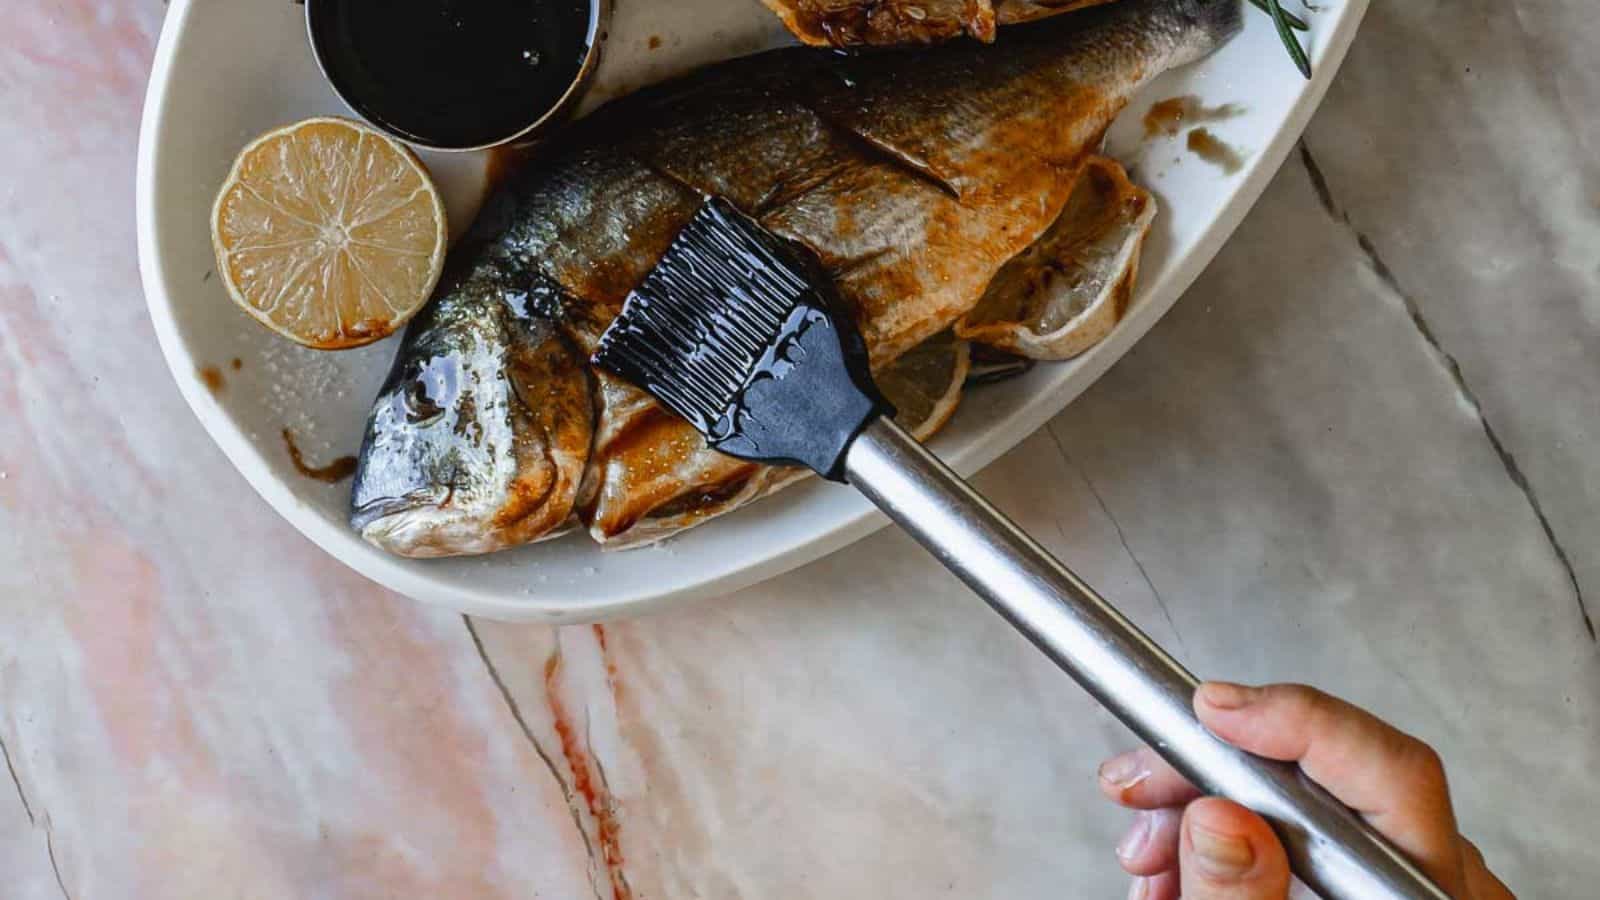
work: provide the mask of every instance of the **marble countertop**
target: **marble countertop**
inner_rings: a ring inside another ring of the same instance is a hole
[[[1125,887],[1110,850],[1124,818],[1097,800],[1094,765],[1129,736],[901,535],[888,531],[778,580],[660,617],[597,627],[510,626],[427,610],[369,584],[311,546],[248,489],[187,410],[164,366],[139,291],[133,232],[133,160],[143,90],[164,8],[155,0],[65,0],[15,9],[0,36],[0,736],[0,870],[5,898],[723,897],[1118,897]],[[1207,273],[1150,336],[1066,412],[980,476],[980,487],[1197,671],[1222,678],[1309,681],[1372,708],[1433,743],[1447,760],[1463,827],[1523,897],[1581,897],[1600,879],[1600,643],[1600,221],[1600,19],[1584,0],[1376,3],[1307,138]]]

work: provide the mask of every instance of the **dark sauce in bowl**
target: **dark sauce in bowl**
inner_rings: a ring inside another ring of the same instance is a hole
[[[592,65],[592,47],[603,0],[307,0],[307,20],[314,52],[337,93],[363,118],[411,142],[442,149],[469,149],[495,144],[521,135],[562,109]]]

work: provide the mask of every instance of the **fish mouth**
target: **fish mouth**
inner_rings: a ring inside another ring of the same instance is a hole
[[[425,507],[441,507],[449,498],[450,490],[440,487],[428,487],[409,492],[397,497],[383,497],[368,501],[353,509],[350,518],[350,523],[358,532],[365,531],[368,526],[386,517]]]
[[[366,541],[397,556],[415,559],[427,559],[486,554],[527,541],[499,526],[481,511],[462,508],[453,501],[453,488],[415,490],[398,497],[384,497],[364,503],[352,512],[351,523]]]

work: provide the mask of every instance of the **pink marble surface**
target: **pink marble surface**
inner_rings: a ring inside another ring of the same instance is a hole
[[[163,9],[155,0],[65,0],[14,9],[0,35],[0,738],[10,779],[0,779],[0,897],[13,898],[1116,896],[1122,883],[1108,850],[1121,820],[1094,801],[1093,764],[1127,736],[902,538],[888,532],[772,583],[669,616],[596,628],[511,627],[425,610],[367,583],[312,547],[251,493],[182,405],[145,316],[134,256],[132,170],[143,87]],[[1596,272],[1600,235],[1591,121],[1567,131],[1562,115],[1600,100],[1600,74],[1584,49],[1597,36],[1584,4],[1475,2],[1445,17],[1440,4],[1378,5],[1300,160],[1286,168],[1220,260],[1166,321],[1093,391],[981,477],[985,490],[1197,669],[1238,678],[1313,680],[1398,720],[1443,750],[1464,824],[1525,896],[1582,896],[1600,875],[1590,838],[1600,804],[1600,658],[1581,611],[1600,532]],[[1420,203],[1380,184],[1410,184],[1409,172],[1373,162],[1418,150],[1406,123],[1419,109],[1460,111],[1428,124],[1449,153]],[[1507,319],[1512,289],[1537,297],[1539,314]],[[1536,135],[1534,162],[1518,157],[1518,133]],[[1462,89],[1448,76],[1465,66],[1481,81]]]

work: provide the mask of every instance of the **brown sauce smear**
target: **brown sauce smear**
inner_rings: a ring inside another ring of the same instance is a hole
[[[233,371],[238,371],[242,369],[242,360],[237,357],[233,357],[230,363],[230,366]]]
[[[714,507],[730,500],[744,490],[749,482],[749,477],[737,477],[721,485],[699,487],[652,510],[647,514],[646,518],[656,519],[673,518],[686,515],[704,514]]]
[[[1187,147],[1189,151],[1207,162],[1217,166],[1230,175],[1242,169],[1244,159],[1235,148],[1218,139],[1206,128],[1196,128],[1187,135]]]
[[[1207,108],[1198,96],[1192,95],[1183,95],[1162,100],[1154,104],[1146,114],[1143,121],[1146,138],[1161,136],[1176,136],[1183,127],[1225,120],[1242,114],[1245,110],[1236,104],[1229,103]]]
[[[320,467],[313,467],[307,464],[295,441],[291,430],[285,426],[281,433],[293,466],[303,476],[328,484],[336,483],[348,478],[354,473],[357,466],[357,459],[353,456],[340,457],[328,465]]]
[[[208,365],[198,368],[197,373],[200,379],[210,391],[214,395],[220,394],[226,387],[225,379],[219,368],[213,365]]]
[[[531,158],[535,155],[535,144],[530,143],[518,145],[507,144],[495,147],[489,151],[485,169],[485,198],[499,187]]]

